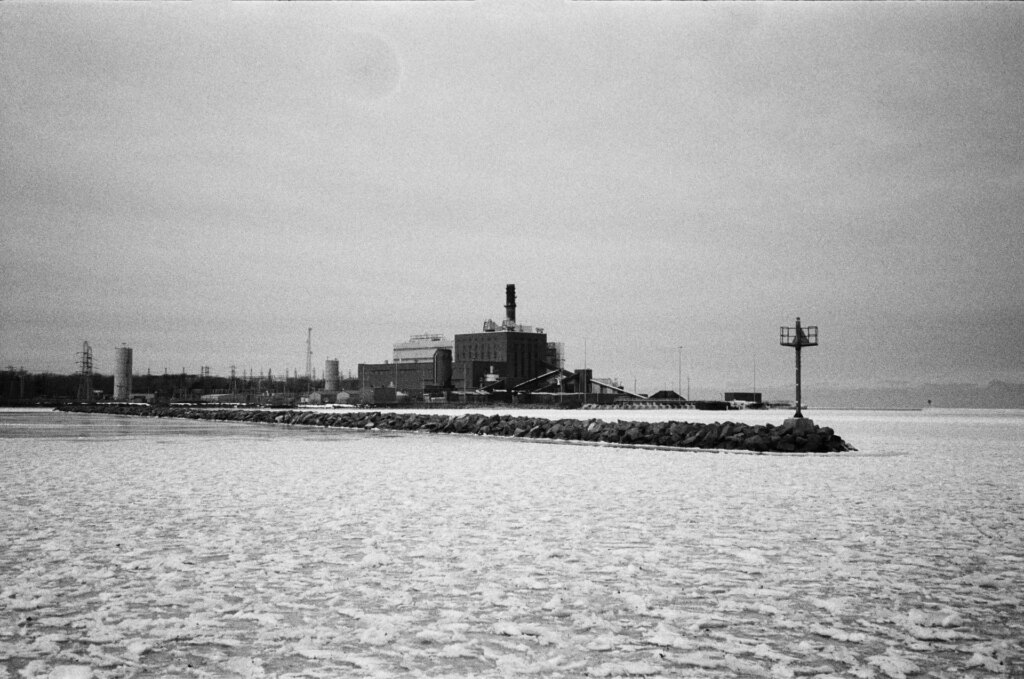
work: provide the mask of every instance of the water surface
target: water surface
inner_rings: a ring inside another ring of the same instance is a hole
[[[860,449],[854,454],[768,456],[561,445],[490,437],[356,432],[297,427],[38,412],[0,411],[0,675],[45,676],[57,666],[75,665],[97,677],[160,676],[572,676],[955,677],[1006,674],[1006,659],[1021,656],[1024,578],[1024,412],[931,410],[916,412],[808,412]],[[578,417],[768,421],[784,412],[576,411]]]

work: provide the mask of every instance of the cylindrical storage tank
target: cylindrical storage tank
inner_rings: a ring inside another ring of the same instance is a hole
[[[452,387],[452,351],[449,349],[437,349],[434,354],[433,361],[434,384],[439,387],[448,388]]]
[[[339,370],[339,361],[336,359],[328,359],[325,363],[324,378],[325,376],[325,391],[339,391],[340,387]]]
[[[121,401],[130,401],[132,390],[132,349],[126,346],[115,348],[114,387],[114,400]]]

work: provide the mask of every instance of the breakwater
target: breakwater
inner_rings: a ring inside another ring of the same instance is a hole
[[[290,425],[332,427],[363,430],[420,431],[425,432],[467,434],[680,448],[742,450],[761,452],[839,452],[856,450],[828,427],[819,427],[806,420],[806,427],[795,427],[788,423],[781,425],[753,425],[731,422],[709,423],[617,421],[569,419],[550,420],[536,417],[469,413],[458,415],[440,415],[410,412],[274,410],[224,409],[189,407],[154,407],[119,404],[63,405],[60,411],[240,422],[274,423]]]

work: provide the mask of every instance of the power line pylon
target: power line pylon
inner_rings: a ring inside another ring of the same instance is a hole
[[[85,340],[82,351],[78,354],[79,360],[79,371],[80,379],[78,399],[87,403],[93,402],[94,398],[92,387],[93,359],[90,344]]]

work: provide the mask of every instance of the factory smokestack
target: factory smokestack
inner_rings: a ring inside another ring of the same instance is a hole
[[[506,301],[505,305],[506,315],[506,320],[511,324],[515,324],[516,317],[515,284],[508,284],[506,287]]]

